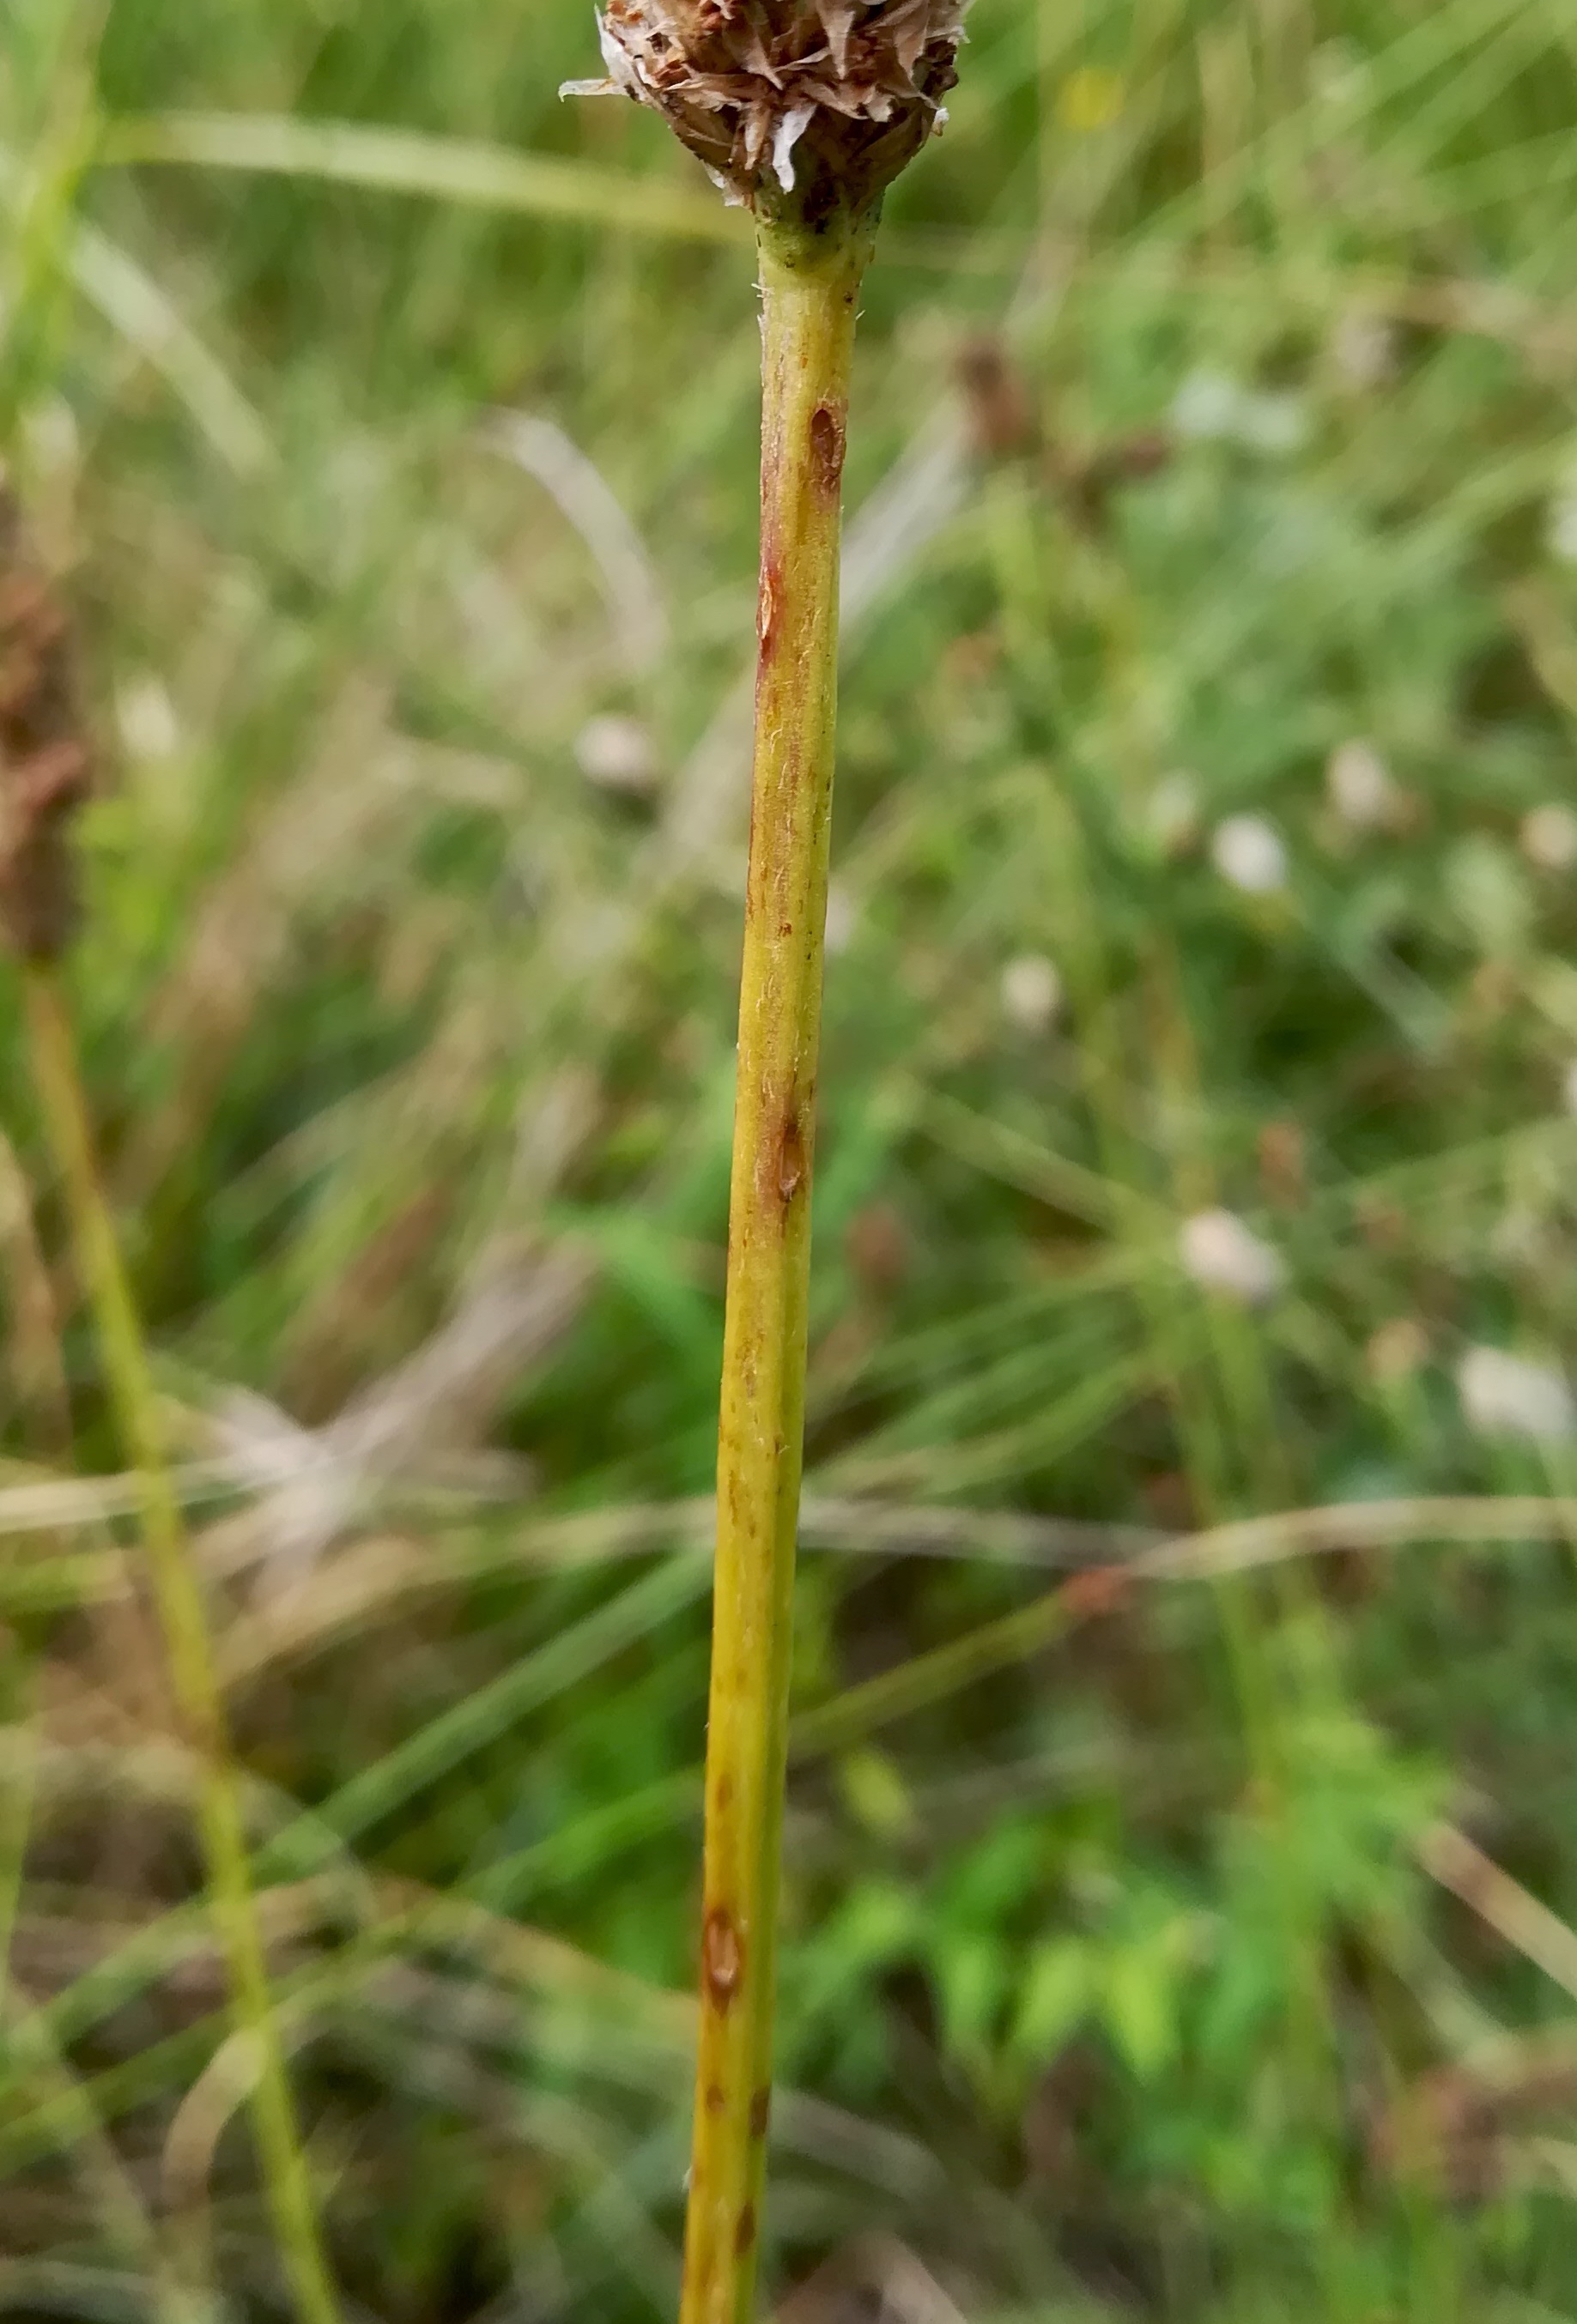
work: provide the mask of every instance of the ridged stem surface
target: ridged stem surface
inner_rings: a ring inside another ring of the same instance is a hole
[[[869,249],[870,223],[837,217],[816,231],[773,224],[761,228],[764,367],[759,651],[750,848],[742,974],[718,1483],[718,1525],[707,1768],[700,2042],[681,2324],[752,2324],[771,2087],[776,1927],[786,1757],[793,1569],[802,1453],[812,1182],[834,750],[841,479],[858,295]]]
[[[339,2324],[339,2306],[329,2267],[272,2004],[226,1713],[214,1664],[204,1602],[181,1509],[172,1484],[142,1324],[98,1176],[70,1018],[51,966],[35,964],[26,970],[30,1047],[46,1127],[60,1172],[79,1270],[93,1314],[116,1422],[139,1486],[143,1536],[179,1720],[198,1766],[199,1819],[216,1932],[228,1969],[235,2024],[252,2051],[251,2114],[274,2231],[299,2324]]]

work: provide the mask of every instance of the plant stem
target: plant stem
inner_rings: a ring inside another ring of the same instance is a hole
[[[255,2073],[251,2107],[261,2166],[281,2255],[301,2324],[339,2324],[339,2313],[272,2006],[226,1712],[209,1643],[203,1596],[180,1504],[171,1481],[149,1358],[132,1289],[95,1163],[91,1129],[70,1015],[52,967],[34,962],[25,971],[31,1052],[45,1122],[62,1181],[77,1260],[93,1313],[110,1399],[128,1461],[137,1472],[144,1537],[178,1716],[199,1767],[199,1817],[214,1921],[229,1974],[234,2020],[251,2043]]]
[[[681,2324],[751,2324],[771,2084],[776,1920],[785,1775],[794,1554],[802,1452],[812,1159],[834,752],[841,475],[858,295],[875,220],[843,213],[816,229],[764,222],[760,231],[764,352],[760,635],[751,832],[742,975],[718,1480],[718,1520],[706,1796],[700,2028]]]

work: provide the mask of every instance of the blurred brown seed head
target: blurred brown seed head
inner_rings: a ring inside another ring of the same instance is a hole
[[[70,939],[75,914],[75,881],[69,839],[70,821],[89,791],[90,757],[74,678],[69,617],[54,588],[29,554],[20,509],[0,478],[0,932],[23,958],[40,961],[57,956]]]
[[[1368,1187],[1358,1194],[1354,1207],[1355,1222],[1364,1240],[1372,1250],[1389,1256],[1405,1249],[1411,1235],[1406,1213],[1386,1196]]]
[[[1257,1139],[1260,1183],[1266,1200],[1282,1208],[1294,1209],[1303,1206],[1307,1192],[1306,1145],[1302,1130],[1297,1121],[1282,1118],[1264,1124]]]
[[[993,334],[979,334],[968,340],[959,352],[957,369],[972,442],[979,457],[1001,461],[1034,448],[1039,434],[1037,419],[1027,382],[1001,339]]]
[[[900,1287],[910,1272],[913,1254],[903,1221],[891,1205],[878,1203],[864,1207],[850,1219],[844,1240],[849,1265],[863,1293],[879,1300]]]
[[[1367,1344],[1365,1360],[1370,1378],[1380,1387],[1389,1387],[1411,1379],[1430,1358],[1430,1342],[1427,1331],[1415,1318],[1405,1316],[1391,1319],[1376,1330]]]
[[[865,210],[919,151],[941,118],[941,100],[956,78],[955,56],[969,0],[609,0],[598,23],[608,82],[571,85],[579,91],[618,89],[662,114],[732,200],[813,226],[840,208]]]

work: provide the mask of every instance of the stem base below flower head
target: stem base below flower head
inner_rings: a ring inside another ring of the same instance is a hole
[[[743,962],[718,1481],[718,1533],[707,1773],[700,2028],[681,2324],[751,2324],[771,2089],[776,1924],[785,1768],[794,1554],[802,1452],[812,1181],[834,751],[841,482],[858,298],[875,227],[874,213],[836,210],[824,217],[761,220],[764,370],[759,648],[750,848]]]

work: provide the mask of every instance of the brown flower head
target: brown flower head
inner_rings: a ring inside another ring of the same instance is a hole
[[[56,593],[28,556],[20,511],[0,475],[0,934],[25,959],[42,960],[58,955],[69,940],[74,918],[75,887],[69,840],[70,819],[88,793],[90,759],[71,666],[69,617]]]
[[[864,210],[904,168],[943,117],[941,101],[956,78],[955,59],[969,0],[610,0],[598,20],[608,79],[569,85],[568,94],[624,93],[662,113],[732,201],[813,225],[840,205]]]

